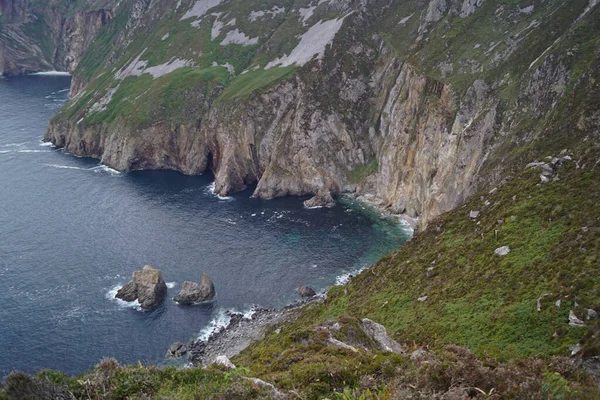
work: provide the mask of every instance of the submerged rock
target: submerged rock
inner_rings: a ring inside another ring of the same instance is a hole
[[[303,286],[297,289],[297,290],[300,296],[304,298],[311,298],[316,296],[316,294],[315,290],[310,287],[306,286]]]
[[[120,289],[117,293],[115,297],[129,302],[138,300],[142,308],[149,309],[158,306],[166,296],[167,288],[165,281],[163,280],[161,271],[146,264],[141,271],[136,271],[133,273],[132,280]]]
[[[201,281],[199,284],[195,282],[187,281],[184,282],[180,291],[173,299],[175,301],[181,304],[192,304],[206,302],[213,300],[216,294],[213,282],[207,274],[203,274]]]

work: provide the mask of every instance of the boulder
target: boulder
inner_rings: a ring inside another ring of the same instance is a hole
[[[315,296],[316,296],[316,294],[315,290],[310,287],[306,286],[303,286],[297,289],[297,290],[300,296],[304,298],[311,298]]]
[[[569,315],[569,325],[575,327],[581,327],[585,326],[585,325],[584,321],[583,321],[577,317],[573,310],[570,310]]]
[[[389,337],[384,326],[366,318],[362,320],[362,326],[365,333],[371,337],[374,341],[378,343],[382,351],[392,352],[398,354],[404,353],[404,350],[401,345]]]
[[[220,365],[230,370],[232,370],[236,369],[236,366],[231,362],[227,356],[223,355],[222,355],[215,358],[214,364]]]
[[[163,280],[161,271],[150,266],[146,265],[143,270],[134,272],[131,281],[121,288],[117,293],[115,297],[129,302],[137,300],[143,309],[149,309],[158,306],[162,301],[166,295],[167,291],[167,287],[165,281]]]
[[[510,253],[510,249],[509,246],[502,246],[502,247],[495,249],[495,254],[500,257],[508,255]]]
[[[173,299],[175,301],[181,304],[193,304],[207,302],[213,300],[216,294],[214,284],[213,282],[207,274],[203,274],[202,278],[200,283],[188,281],[184,282],[180,291]]]
[[[187,353],[187,347],[184,343],[180,342],[175,342],[170,346],[167,354],[168,356],[179,357]]]
[[[469,216],[471,219],[475,219],[479,217],[480,211],[472,210],[471,210],[469,214]]]

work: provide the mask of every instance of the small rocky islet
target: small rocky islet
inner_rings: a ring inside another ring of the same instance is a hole
[[[160,305],[165,298],[167,293],[167,286],[165,282],[161,271],[149,265],[145,265],[141,271],[135,271],[132,275],[132,280],[117,291],[115,298],[128,302],[139,301],[141,309],[151,309]],[[215,287],[213,282],[207,274],[203,274],[200,283],[189,281],[184,282],[180,291],[173,299],[177,303],[187,305],[205,303],[214,300],[216,293]]]

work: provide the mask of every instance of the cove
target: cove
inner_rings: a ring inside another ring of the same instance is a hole
[[[252,188],[226,198],[215,197],[210,190],[214,179],[211,175],[187,176],[171,171],[145,171],[122,174],[100,165],[95,160],[70,156],[41,142],[48,120],[67,100],[70,78],[59,76],[30,76],[0,79],[0,294],[0,377],[15,369],[32,372],[51,367],[74,375],[86,371],[105,357],[114,357],[123,363],[159,363],[172,341],[185,341],[203,334],[210,323],[227,309],[248,310],[254,306],[281,307],[297,299],[296,288],[305,284],[321,290],[334,284],[342,276],[368,266],[390,251],[399,247],[411,236],[409,230],[356,203],[344,202],[331,209],[306,210],[301,202],[307,198],[252,199]],[[169,287],[167,300],[152,312],[141,312],[130,305],[113,299],[116,289],[128,281],[132,272],[146,264],[161,269]],[[212,305],[184,307],[170,301],[185,280],[199,280],[203,272],[209,274],[216,284],[217,298]]]

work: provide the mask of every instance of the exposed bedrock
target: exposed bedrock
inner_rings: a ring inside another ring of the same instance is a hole
[[[69,1],[52,0],[43,5],[27,0],[0,0],[0,75],[19,75],[36,72],[54,70],[74,73],[85,52],[101,30],[113,17],[112,3],[106,2],[109,7],[103,9],[101,1],[95,6],[84,4],[73,4]]]
[[[419,73],[410,65],[388,56],[379,61],[370,79],[370,88],[364,88],[360,96],[369,96],[372,107],[376,110],[376,124],[360,120],[350,123],[336,111],[319,106],[300,78],[280,83],[276,88],[245,103],[217,103],[210,108],[202,124],[171,127],[164,121],[131,134],[113,126],[79,124],[72,120],[51,122],[45,139],[73,154],[95,157],[116,170],[170,169],[193,175],[211,169],[216,175],[215,192],[223,196],[242,190],[249,184],[257,184],[254,196],[265,198],[293,195],[339,194],[349,187],[349,175],[355,168],[377,161],[377,170],[352,189],[361,199],[396,213],[404,213],[419,220],[422,228],[432,218],[459,205],[476,188],[479,170],[494,147],[494,141],[503,130],[510,129],[501,119],[497,109],[498,101],[489,96],[490,87],[482,81],[475,81],[459,101],[450,87]],[[536,80],[546,75],[538,72],[529,83],[528,96],[539,102],[545,112],[558,95]],[[562,69],[546,62],[539,69]]]
[[[319,43],[315,30],[327,34],[323,27],[337,27],[329,44],[304,63],[297,53],[285,75],[260,86],[272,68],[296,53],[287,48],[271,54],[279,45],[275,27],[286,27],[286,22],[243,38],[248,41],[261,37],[256,53],[260,60],[237,69],[229,63],[196,68],[192,71],[209,77],[184,89],[171,82],[184,77],[195,57],[205,63],[197,50],[187,48],[155,61],[146,52],[148,42],[140,39],[138,48],[119,59],[119,47],[152,34],[154,44],[169,52],[172,32],[154,32],[151,22],[168,12],[156,3],[137,1],[127,27],[116,39],[116,48],[106,53],[107,64],[96,70],[96,82],[75,82],[77,95],[50,123],[45,139],[75,155],[95,157],[116,170],[169,169],[192,175],[209,170],[215,174],[215,193],[225,196],[255,184],[254,196],[267,199],[281,196],[314,195],[307,207],[330,205],[333,196],[348,192],[383,209],[418,220],[418,228],[424,228],[432,218],[461,204],[464,199],[486,184],[500,182],[510,168],[511,148],[527,145],[546,134],[544,125],[579,79],[573,68],[573,54],[553,45],[558,40],[541,35],[534,40],[521,32],[534,26],[530,8],[490,6],[491,0],[431,1],[421,4],[421,14],[407,14],[392,26],[401,33],[396,44],[376,33],[392,2],[324,2],[320,12],[339,12],[336,20],[324,13],[302,26],[303,34],[297,48],[305,51]],[[505,27],[515,34],[502,40],[502,46],[490,45],[505,34],[505,29],[488,31],[487,45],[474,41],[466,54],[461,41],[474,39],[463,31],[456,41],[431,34],[436,29],[449,29],[449,22],[460,27],[464,18],[475,24],[474,12]],[[223,49],[226,37],[241,39],[239,30],[234,18],[223,22],[214,13],[189,22],[191,28],[205,29]],[[564,30],[555,34],[566,39],[572,22],[596,10],[578,3],[584,14],[563,9]],[[258,74],[251,83],[261,88],[245,92],[244,77],[254,71]],[[215,80],[219,67],[229,78]],[[130,118],[132,109],[145,118]],[[149,90],[139,93],[134,89],[137,84]],[[309,46],[300,45],[308,37],[314,42]],[[536,7],[534,12],[547,13],[546,8]],[[179,73],[169,67],[181,63]],[[163,97],[147,99],[158,92]]]

